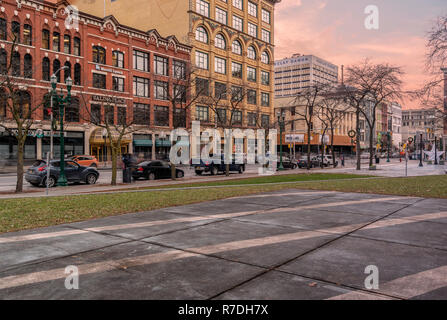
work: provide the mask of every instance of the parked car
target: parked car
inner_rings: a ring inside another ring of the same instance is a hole
[[[132,175],[135,180],[142,178],[149,180],[162,179],[168,179],[172,177],[171,169],[171,165],[167,162],[159,160],[155,160],[153,161],[146,161],[136,165],[132,172]],[[184,178],[184,171],[180,169],[176,168],[176,178]]]
[[[286,169],[291,169],[293,170],[297,168],[298,166],[298,162],[294,159],[293,159],[288,156],[283,156],[282,161],[283,163],[283,167]],[[280,157],[278,154],[277,161],[277,168],[279,168],[280,164]]]
[[[301,168],[306,168],[308,167],[307,162],[308,164],[308,158],[306,157],[302,157],[298,162],[298,167]],[[314,156],[312,156],[311,159],[310,168],[320,167],[320,160],[318,160],[318,158]]]
[[[72,158],[70,159],[76,162],[80,165],[86,167],[91,167],[98,168],[98,165],[99,163],[95,156],[83,155],[78,155],[71,157]]]
[[[205,172],[208,173],[208,172],[212,175],[216,175],[220,172],[226,172],[226,165],[224,162],[224,155],[222,154],[220,163],[217,161],[208,161],[204,162],[201,158],[200,160],[200,164],[194,164],[194,160],[192,166],[195,171],[196,175],[201,175]],[[237,172],[241,174],[245,171],[245,162],[241,164],[237,164],[235,160],[235,156],[233,154],[233,160],[229,167],[229,172]]]
[[[327,167],[331,166],[332,168],[334,165],[334,160],[332,156],[333,155],[324,155],[323,158],[323,160],[321,156],[317,157],[319,158],[319,162],[321,165],[321,161],[322,159],[323,166]],[[338,164],[338,162],[336,159],[335,161],[335,165],[337,168]]]
[[[50,169],[50,176],[48,182],[49,187],[53,187],[56,185],[60,175],[60,161],[50,161],[50,167],[48,167],[46,161],[38,160],[28,169],[25,175],[25,180],[34,186],[46,186],[47,182],[47,174]],[[96,184],[100,174],[96,168],[82,166],[75,162],[68,159],[65,163],[65,173],[68,183],[75,183],[84,182],[88,184]]]

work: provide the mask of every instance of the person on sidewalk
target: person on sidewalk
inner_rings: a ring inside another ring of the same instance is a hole
[[[342,167],[345,167],[345,159],[343,153],[341,156],[341,163]]]

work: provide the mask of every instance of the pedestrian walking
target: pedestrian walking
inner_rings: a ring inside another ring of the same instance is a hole
[[[345,160],[344,155],[341,155],[341,161],[342,167],[345,167]]]

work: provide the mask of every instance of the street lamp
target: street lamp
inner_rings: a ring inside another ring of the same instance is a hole
[[[65,173],[65,156],[64,133],[64,119],[65,105],[71,103],[71,91],[73,83],[72,79],[69,76],[66,80],[67,89],[68,93],[66,97],[58,94],[56,90],[57,80],[56,73],[51,76],[52,94],[51,92],[53,102],[53,97],[59,107],[60,127],[60,174],[57,183],[58,186],[67,186],[67,181]]]
[[[282,111],[280,113],[278,110],[277,114],[279,127],[280,129],[280,165],[278,169],[279,171],[283,171],[284,170],[282,153],[283,153],[283,146],[282,135],[285,128],[285,119],[284,115]]]
[[[420,137],[420,162],[419,167],[423,167],[423,135],[421,132]]]
[[[387,137],[388,141],[387,146],[387,162],[390,162],[390,150],[391,136],[390,132],[387,132]]]
[[[437,165],[438,165],[437,149],[437,138],[435,135],[435,142],[434,146],[435,152],[435,159],[434,164]]]

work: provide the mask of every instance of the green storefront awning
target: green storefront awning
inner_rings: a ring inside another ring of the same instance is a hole
[[[158,147],[171,147],[171,143],[170,140],[156,140],[155,145]]]
[[[152,140],[134,140],[133,142],[134,146],[143,147],[152,147],[153,143]]]

